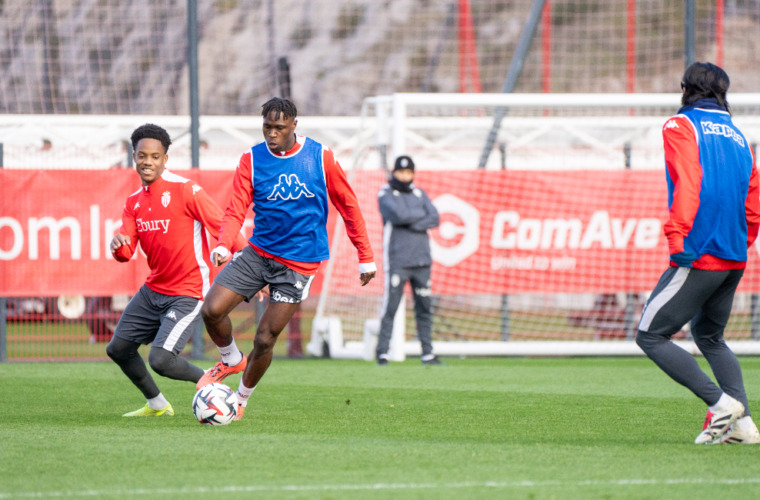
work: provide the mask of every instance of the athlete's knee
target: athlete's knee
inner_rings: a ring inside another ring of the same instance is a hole
[[[148,359],[151,369],[158,374],[163,376],[170,372],[176,361],[177,355],[162,348],[152,348],[149,353]]]
[[[110,359],[118,363],[122,361],[125,361],[132,357],[137,350],[138,346],[134,343],[124,340],[114,335],[106,348],[106,352]]]
[[[254,350],[261,353],[266,352],[272,350],[278,338],[279,332],[275,333],[268,330],[258,330],[254,338]]]
[[[707,337],[699,336],[694,334],[694,341],[696,345],[701,352],[708,350],[727,349],[728,347],[724,340],[721,338],[711,336]]]
[[[109,342],[109,343],[106,348],[106,353],[109,357],[111,359],[114,361],[118,361],[118,360],[122,359],[122,355],[121,351],[114,346],[112,342]]]
[[[213,302],[205,301],[201,309],[201,315],[203,320],[205,324],[213,324],[217,323],[224,317],[223,310],[219,307],[215,307]]]
[[[652,348],[664,340],[663,338],[658,335],[653,334],[649,332],[638,330],[635,339],[636,344],[645,352]]]
[[[225,323],[229,324],[230,320],[229,319],[227,305],[222,301],[205,301],[201,309],[201,316],[208,332],[213,338],[224,325]]]

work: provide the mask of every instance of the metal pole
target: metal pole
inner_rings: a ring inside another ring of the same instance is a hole
[[[188,47],[189,89],[190,103],[190,123],[192,168],[200,168],[199,155],[200,146],[199,131],[199,96],[198,73],[198,43],[197,20],[197,0],[188,0],[188,14],[187,25]]]
[[[501,309],[500,313],[501,325],[501,341],[509,341],[510,335],[510,323],[509,300],[509,295],[505,294],[501,298]]]
[[[277,68],[275,52],[275,35],[274,12],[274,4],[273,0],[268,0],[266,4],[266,15],[265,22],[267,30],[267,41],[268,57],[269,71],[267,71],[269,83],[270,93],[275,96],[277,89]]]
[[[55,14],[53,10],[53,0],[46,0],[42,2],[42,27],[41,31],[42,37],[43,59],[42,71],[43,91],[43,109],[46,114],[51,114],[55,112],[55,99],[56,95],[55,87],[58,75],[54,75],[55,71],[49,67],[54,63],[53,58],[57,56],[58,49],[57,44],[58,40],[55,34],[50,32],[55,28]]]
[[[514,55],[509,68],[506,79],[502,88],[502,93],[511,93],[515,87],[522,70],[524,62],[541,18],[545,0],[534,0],[531,9],[530,13],[522,32]],[[494,122],[487,139],[479,163],[478,168],[484,169],[491,151],[495,144],[501,121],[506,112],[506,108],[500,107],[495,110],[494,117]]]
[[[377,148],[380,159],[380,169],[388,171],[387,144],[378,144]]]
[[[629,340],[635,338],[637,329],[637,325],[635,316],[636,294],[630,291],[625,293],[626,300],[624,308],[624,312],[623,325],[626,336]],[[631,170],[631,155],[632,147],[630,142],[626,142],[623,147],[624,161],[625,170]],[[630,270],[632,267],[630,264],[626,267]]]
[[[637,328],[637,324],[635,320],[635,312],[636,294],[629,292],[625,293],[626,303],[624,309],[624,328],[626,336],[629,340],[635,338]]]
[[[287,57],[282,56],[278,60],[278,80],[280,88],[280,94],[282,98],[292,100],[291,93],[291,80],[289,63]]]
[[[134,153],[131,141],[126,141],[127,159],[127,167],[131,169],[132,168],[134,167],[133,158],[133,153]]]
[[[509,294],[502,294],[501,299],[500,317],[501,323],[501,341],[508,341],[510,337],[510,329],[511,327],[510,322],[509,299]],[[501,155],[501,169],[506,171],[506,162],[507,148],[505,142],[499,142],[499,148]]]
[[[447,14],[444,26],[439,36],[438,42],[432,56],[429,60],[426,71],[425,77],[420,88],[420,92],[429,92],[432,86],[435,72],[439,65],[445,42],[450,39],[450,33],[454,27],[456,18],[456,11],[458,0],[454,0],[447,6]]]
[[[197,0],[188,0],[188,18],[187,22],[188,42],[189,95],[190,99],[189,105],[190,109],[190,123],[192,168],[199,168],[200,164],[199,159],[200,142],[199,137],[199,97],[198,74],[198,57],[197,10]],[[199,323],[193,334],[192,359],[201,360],[205,358],[204,326]]]
[[[696,61],[695,22],[696,24],[696,11],[695,0],[686,0],[685,13],[685,68],[687,68]]]

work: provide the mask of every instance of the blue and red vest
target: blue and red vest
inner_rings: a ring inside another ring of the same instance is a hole
[[[282,157],[272,154],[265,141],[251,148],[253,194],[254,228],[249,242],[267,252],[285,259],[301,262],[320,262],[329,259],[329,247],[326,226],[328,214],[328,195],[324,171],[322,145],[307,137],[302,147],[294,155]]]
[[[745,207],[753,165],[751,147],[744,135],[735,127],[728,112],[722,109],[687,108],[681,109],[678,116],[687,118],[695,129],[702,173],[699,206],[691,231],[684,239],[684,250],[691,251],[698,255],[710,255],[724,259],[743,262],[747,260],[747,223]],[[668,193],[668,206],[672,207],[674,184],[668,173],[667,177]]]

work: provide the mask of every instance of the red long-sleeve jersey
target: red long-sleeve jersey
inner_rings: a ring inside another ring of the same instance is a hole
[[[209,258],[208,233],[218,238],[223,212],[204,190],[196,183],[165,170],[161,176],[149,186],[144,186],[128,197],[123,212],[120,233],[129,237],[130,243],[117,249],[113,254],[116,261],[127,262],[133,255],[138,243],[147,257],[150,272],[145,284],[153,291],[171,296],[186,296],[202,299],[208,290],[215,272]],[[247,245],[245,239],[239,233],[230,237],[231,250],[236,251]]]
[[[670,205],[669,219],[664,226],[670,255],[685,251],[685,240],[689,238],[704,242],[697,252],[700,257],[692,264],[694,268],[709,270],[742,269],[746,267],[746,259],[722,256],[712,242],[719,241],[726,248],[730,239],[741,237],[741,224],[738,219],[744,219],[746,247],[751,246],[757,237],[760,224],[760,183],[753,153],[743,136],[741,146],[735,138],[740,137],[725,132],[721,135],[716,134],[711,127],[714,123],[731,123],[727,112],[707,112],[698,109],[669,118],[663,129],[664,150],[669,186]],[[748,176],[746,190],[735,197],[728,197],[733,191],[720,182],[725,182],[738,186],[742,181],[741,176]],[[744,170],[739,168],[738,156],[745,165]],[[745,241],[738,241],[737,246],[743,246]],[[733,217],[723,214],[718,210],[723,210]],[[701,112],[702,116],[691,116]],[[710,138],[715,142],[706,143]]]
[[[360,266],[360,272],[366,272],[364,265],[374,266],[374,258],[365,223],[355,194],[349,183],[343,170],[330,149],[324,147],[322,155],[323,171],[329,198],[340,214],[344,221],[348,237],[357,250]],[[241,156],[233,181],[233,192],[223,218],[220,231],[219,244],[229,249],[235,235],[239,233],[247,211],[253,201],[254,191],[257,187],[253,182],[252,154],[250,150]],[[270,254],[254,246],[255,250],[262,255],[273,259],[305,275],[314,275],[319,267],[320,262],[298,262]],[[290,156],[298,152],[304,142],[304,136],[296,136],[296,143],[284,156]]]

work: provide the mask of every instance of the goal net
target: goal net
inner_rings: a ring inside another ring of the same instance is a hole
[[[667,217],[667,195],[663,171],[661,128],[668,116],[677,112],[679,94],[396,94],[365,99],[353,162],[346,167],[361,204],[380,271],[376,282],[360,288],[356,273],[356,253],[339,222],[335,224],[332,253],[317,311],[310,351],[317,355],[326,341],[333,356],[373,358],[383,291],[382,223],[377,204],[377,192],[387,180],[387,168],[398,154],[409,154],[416,162],[415,184],[427,192],[440,214],[440,226],[430,232],[433,253],[432,288],[434,303],[433,338],[439,355],[498,355],[641,354],[633,341],[642,307],[667,263],[667,246],[662,227]],[[758,295],[760,291],[760,254],[753,248],[725,336],[739,352],[760,353]],[[753,144],[760,138],[760,94],[729,95],[736,122]],[[397,318],[391,357],[420,354],[409,289],[406,302]],[[689,347],[688,325],[675,339]]]

